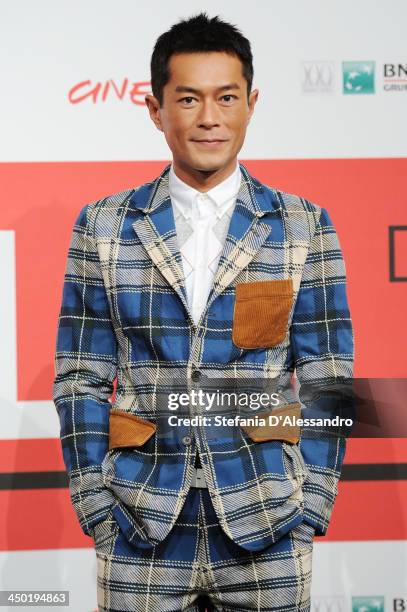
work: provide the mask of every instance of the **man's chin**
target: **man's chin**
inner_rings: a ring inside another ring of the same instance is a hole
[[[219,171],[223,169],[229,162],[229,160],[221,160],[214,158],[213,159],[197,160],[192,166],[194,170],[198,172],[211,174]]]
[[[221,170],[222,168],[222,166],[212,166],[210,167],[199,167],[195,168],[196,173],[197,172],[199,172],[202,174],[212,174]]]

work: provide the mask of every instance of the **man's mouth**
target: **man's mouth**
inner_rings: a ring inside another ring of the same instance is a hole
[[[194,142],[200,145],[209,147],[213,147],[218,146],[227,141],[222,139],[193,139],[192,142]]]

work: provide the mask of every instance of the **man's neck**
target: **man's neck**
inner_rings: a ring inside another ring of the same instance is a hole
[[[190,167],[186,167],[173,160],[173,169],[177,177],[191,187],[201,192],[206,192],[208,191],[226,179],[234,172],[238,163],[236,158],[226,166],[214,171],[204,171],[192,169]]]

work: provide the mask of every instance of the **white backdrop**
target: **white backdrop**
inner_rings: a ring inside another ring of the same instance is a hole
[[[103,103],[101,93],[95,104],[89,99],[77,104],[69,103],[68,92],[78,83],[89,80],[93,86],[113,79],[120,90],[126,77],[130,83],[150,81],[149,60],[156,37],[178,20],[205,9],[211,15],[219,14],[239,27],[252,43],[255,73],[254,86],[260,88],[260,96],[241,157],[250,159],[279,158],[398,157],[407,154],[407,91],[384,91],[383,63],[407,64],[406,23],[407,7],[405,0],[284,0],[231,0],[226,2],[187,0],[157,1],[147,9],[145,3],[127,0],[114,3],[106,0],[14,1],[1,1],[1,44],[5,51],[0,56],[0,69],[2,76],[0,161],[74,161],[167,159],[168,150],[161,133],[151,130],[145,106],[133,105],[128,94],[121,101],[110,91]],[[342,94],[342,61],[375,61],[376,95],[351,96]],[[331,91],[324,94],[304,93],[304,62],[330,62],[333,81]]]

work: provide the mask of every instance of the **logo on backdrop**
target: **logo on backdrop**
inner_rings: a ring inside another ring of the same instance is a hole
[[[68,93],[68,99],[71,104],[87,103],[92,102],[93,104],[102,103],[109,101],[129,102],[135,105],[145,106],[144,96],[151,92],[151,85],[150,81],[133,82],[126,77],[120,81],[116,81],[112,78],[105,81],[97,81],[87,80],[81,81],[72,86]]]
[[[393,600],[393,604],[392,608],[393,612],[406,612],[407,610],[407,598],[394,598]]]
[[[398,226],[389,226],[389,243],[389,278],[390,282],[407,282],[407,267],[405,262],[407,261],[407,226],[402,225]]]
[[[384,596],[357,596],[359,597],[352,596],[352,612],[384,612],[385,609],[384,604]]]
[[[375,94],[375,61],[347,61],[342,63],[343,75],[343,94]]]
[[[346,608],[343,596],[318,596],[312,597],[311,608],[311,612],[345,612]]]
[[[383,90],[387,92],[392,91],[407,91],[407,64],[403,64],[385,63],[383,66]]]
[[[328,61],[302,61],[302,91],[305,93],[329,93],[333,92],[335,79],[335,71],[334,62]]]

